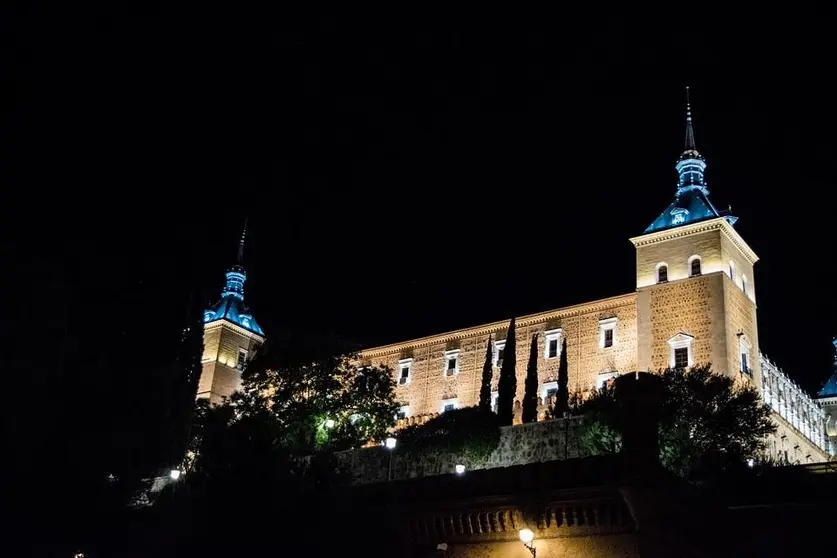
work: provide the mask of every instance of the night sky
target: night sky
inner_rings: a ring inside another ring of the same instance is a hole
[[[674,164],[684,145],[684,85],[691,84],[697,146],[708,162],[707,179],[713,202],[741,217],[736,228],[761,258],[756,268],[760,348],[811,391],[830,374],[831,339],[837,332],[833,225],[835,125],[830,18],[823,15],[762,21],[692,15],[672,25],[649,19],[542,17],[409,19],[315,18],[244,10],[233,5],[178,7],[148,5],[134,13],[99,10],[41,13],[30,7],[9,20],[11,70],[0,77],[15,100],[0,122],[8,142],[1,159],[11,178],[5,185],[4,249],[16,294],[8,303],[5,328],[25,350],[12,358],[14,367],[41,353],[59,363],[64,351],[104,357],[106,363],[82,381],[97,385],[109,374],[102,397],[138,389],[128,372],[165,358],[183,322],[190,295],[217,299],[245,217],[249,216],[246,299],[265,332],[334,333],[366,347],[630,292],[635,287],[633,236],[638,235],[668,205],[676,189]],[[54,366],[44,363],[38,385],[59,397]]]

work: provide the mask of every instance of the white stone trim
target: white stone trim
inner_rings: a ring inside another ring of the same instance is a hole
[[[615,347],[617,343],[616,327],[618,322],[618,318],[613,317],[611,318],[599,320],[599,348],[603,349]],[[608,329],[612,331],[612,345],[609,347],[605,347],[605,333]]]
[[[544,358],[548,360],[558,358],[560,357],[562,348],[561,347],[562,328],[555,328],[544,332]],[[549,346],[551,341],[557,341],[557,349],[554,357],[549,357]]]
[[[549,381],[551,382],[546,382],[542,384],[541,389],[541,395],[540,399],[542,404],[546,404],[546,400],[549,389],[554,389],[557,391],[559,388],[557,381]]]
[[[499,361],[499,354],[500,350],[505,350],[506,340],[500,340],[494,342],[493,356],[493,366],[498,368],[501,364]]]
[[[670,347],[670,359],[669,366],[673,368],[675,367],[675,349],[686,348],[688,356],[688,367],[694,366],[694,362],[692,344],[694,337],[690,335],[681,332],[668,340]]]
[[[605,384],[608,381],[619,376],[619,372],[602,372],[597,375],[595,382],[596,382],[596,386],[595,384],[596,389],[601,389]]]
[[[454,409],[458,409],[459,405],[458,398],[449,398],[447,399],[442,399],[440,405],[439,410],[440,414],[444,414],[446,405],[454,404]]]
[[[411,416],[410,413],[410,406],[408,405],[404,405],[399,408],[398,414],[404,413],[404,418],[408,418]]]
[[[406,358],[398,360],[396,382],[398,386],[406,385],[410,384],[412,380],[412,376],[413,358]],[[402,384],[402,369],[406,367],[408,371],[406,379]]]
[[[455,349],[451,350],[445,351],[444,356],[444,367],[442,373],[443,377],[449,377],[458,375],[460,370],[460,349]],[[449,363],[451,360],[455,360],[455,365],[453,369],[453,373],[449,375]]]

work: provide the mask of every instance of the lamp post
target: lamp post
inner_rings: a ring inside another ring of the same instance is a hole
[[[533,558],[536,558],[536,549],[533,544],[534,534],[530,529],[523,529],[519,531],[519,536],[524,545],[531,553]]]
[[[392,476],[392,459],[393,453],[397,443],[397,439],[393,437],[388,437],[385,441],[385,446],[389,451],[388,471],[387,480],[389,482]]]

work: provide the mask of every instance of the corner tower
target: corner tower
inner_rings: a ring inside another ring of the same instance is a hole
[[[202,361],[202,370],[198,390],[198,398],[208,398],[212,404],[220,403],[223,398],[232,394],[241,385],[241,373],[265,339],[264,333],[244,303],[244,285],[247,276],[243,265],[243,253],[246,234],[246,222],[238,248],[237,262],[226,273],[226,281],[219,301],[204,312],[204,349]]]
[[[753,267],[758,258],[734,228],[737,218],[726,212],[717,210],[710,200],[705,177],[706,162],[696,147],[687,87],[685,148],[675,165],[679,180],[674,199],[640,236],[630,239],[636,249],[636,259],[638,330],[638,369],[656,370],[672,366],[711,364],[716,372],[759,384],[759,354]]]

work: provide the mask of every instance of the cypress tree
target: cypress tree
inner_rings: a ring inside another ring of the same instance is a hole
[[[481,411],[487,412],[491,411],[491,384],[493,373],[493,344],[490,334],[487,341],[486,353],[482,377],[482,382],[480,390],[479,407]]]
[[[537,393],[538,385],[538,375],[537,371],[538,355],[538,335],[534,333],[530,345],[530,353],[525,384],[525,392],[522,407],[522,423],[537,422],[537,411],[538,397]]]
[[[515,318],[512,318],[509,328],[504,349],[504,357],[500,373],[498,388],[498,414],[500,426],[513,424],[514,404],[517,384],[516,379],[516,345]]]
[[[556,398],[555,411],[555,415],[560,417],[569,410],[568,377],[567,342],[565,337],[562,343],[562,347],[559,364],[558,377],[558,392]]]

